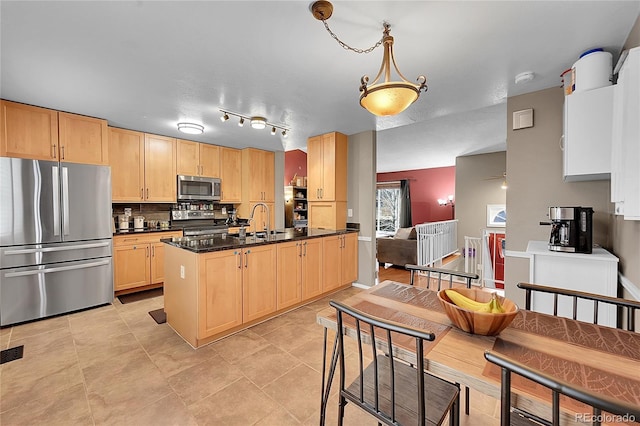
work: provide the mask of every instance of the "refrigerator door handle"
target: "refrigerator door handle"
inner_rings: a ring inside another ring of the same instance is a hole
[[[59,172],[57,166],[52,166],[52,183],[53,205],[53,224],[54,236],[60,236],[60,214],[59,216],[60,208],[60,204],[59,181]]]
[[[4,278],[11,278],[15,277],[35,275],[43,273],[50,273],[66,271],[89,268],[93,267],[106,265],[110,263],[112,259],[106,259],[100,261],[85,263],[79,265],[67,266],[53,268],[32,270],[26,271],[15,272],[11,272],[5,273]]]
[[[50,252],[58,252],[63,251],[105,247],[109,246],[111,242],[104,242],[102,243],[96,243],[82,244],[67,246],[57,247],[37,248],[23,249],[11,250],[7,250],[3,253],[6,255],[13,255],[28,254]]]
[[[69,209],[69,184],[68,167],[62,167],[62,190],[63,224],[63,235],[68,235],[70,230]]]

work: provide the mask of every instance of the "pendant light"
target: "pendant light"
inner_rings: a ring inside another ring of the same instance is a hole
[[[367,49],[360,49],[354,48],[341,41],[330,29],[327,23],[333,12],[333,5],[328,1],[321,0],[314,2],[311,6],[311,10],[315,18],[322,21],[330,34],[343,48],[359,53],[369,53],[382,44],[384,49],[383,60],[379,71],[371,84],[369,84],[369,78],[366,74],[361,78],[360,95],[360,105],[373,114],[379,116],[390,116],[395,115],[403,111],[419,98],[420,91],[427,91],[426,76],[420,75],[417,79],[417,84],[409,82],[398,69],[393,52],[393,45],[394,39],[390,34],[390,25],[384,22],[383,38],[373,46]],[[400,80],[391,81],[391,63]],[[384,80],[379,82],[383,76]]]

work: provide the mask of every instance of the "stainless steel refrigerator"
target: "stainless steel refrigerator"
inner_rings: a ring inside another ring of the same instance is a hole
[[[111,201],[111,176],[110,167],[1,157],[0,162],[0,327],[113,302],[112,230]]]

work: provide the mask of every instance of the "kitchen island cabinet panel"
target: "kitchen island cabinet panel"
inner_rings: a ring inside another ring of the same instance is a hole
[[[291,242],[278,244],[277,249],[277,309],[282,309],[298,303],[302,300],[302,256],[303,242]]]
[[[357,233],[332,236],[323,238],[323,291],[325,292],[334,290],[357,280],[358,255],[357,252]]]
[[[311,239],[303,241],[302,254],[302,300],[309,300],[323,293],[322,283],[323,281],[323,240],[319,238],[317,239]]]
[[[243,305],[242,300],[243,294],[243,271],[241,262],[242,258],[241,250],[229,250],[211,253],[201,256],[199,269],[198,302],[198,339],[206,338],[225,331],[242,324],[243,320]]]
[[[276,311],[276,267],[276,246],[272,245],[265,245],[248,248],[243,250],[243,321],[247,322],[264,317]]]

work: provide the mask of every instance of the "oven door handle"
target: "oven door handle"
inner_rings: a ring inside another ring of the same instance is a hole
[[[67,266],[53,268],[33,270],[14,272],[5,273],[4,277],[7,278],[36,275],[46,273],[51,273],[74,270],[81,269],[91,268],[92,267],[108,265],[111,261],[110,259],[106,259],[100,261],[85,263],[79,265]]]

